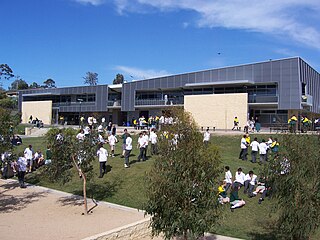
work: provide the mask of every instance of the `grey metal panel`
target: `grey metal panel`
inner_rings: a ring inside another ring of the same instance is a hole
[[[203,77],[202,81],[204,82],[208,82],[211,81],[210,75],[210,71],[204,71],[203,73]]]
[[[174,76],[171,76],[167,78],[167,88],[173,88],[177,86],[177,85],[174,80],[175,80]]]
[[[229,81],[237,80],[236,79],[236,68],[234,67],[229,67],[231,68],[227,68],[226,74],[227,73],[226,79]]]
[[[245,65],[244,68],[244,79],[252,80],[253,78],[253,65]]]
[[[238,66],[240,67],[235,67],[235,76],[236,74],[235,79],[235,80],[244,79],[244,67],[242,66]]]
[[[222,68],[224,69],[219,69],[218,73],[219,79],[219,81],[226,81],[227,80],[226,77],[227,77],[226,70],[227,72],[226,68]]]

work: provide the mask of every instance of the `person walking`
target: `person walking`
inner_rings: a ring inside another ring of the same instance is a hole
[[[124,166],[125,168],[129,168],[130,167],[129,163],[130,165],[129,159],[132,148],[132,139],[130,134],[128,133],[126,133],[126,140],[125,149],[125,153],[124,158],[125,156],[125,162]]]
[[[24,156],[20,156],[17,161],[16,163],[17,167],[18,175],[18,179],[20,187],[21,188],[26,188],[25,181],[25,174],[27,170],[27,166],[28,162],[26,158]]]
[[[97,152],[97,155],[99,159],[100,169],[100,173],[99,178],[102,178],[106,172],[106,164],[108,156],[108,151],[104,148],[102,143],[100,143],[99,148]]]
[[[123,141],[122,148],[123,150],[121,158],[124,158],[125,157],[126,145],[127,130],[128,129],[124,129],[124,131],[121,137]]]

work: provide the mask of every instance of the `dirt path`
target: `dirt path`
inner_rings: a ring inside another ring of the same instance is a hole
[[[93,209],[93,213],[87,216],[82,216],[83,208],[82,201],[69,194],[46,189],[41,187],[29,186],[25,189],[19,188],[16,181],[8,180],[0,180],[0,224],[1,240],[18,239],[30,240],[39,239],[43,240],[68,239],[81,239],[87,237],[144,219],[144,213],[133,209],[111,204],[101,203]],[[90,207],[95,205],[90,200],[88,203]]]

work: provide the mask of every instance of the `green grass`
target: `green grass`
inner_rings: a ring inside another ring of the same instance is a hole
[[[145,189],[145,173],[151,169],[154,160],[150,155],[148,161],[140,163],[131,164],[130,169],[125,169],[123,165],[124,161],[120,158],[121,148],[121,140],[116,147],[116,158],[108,157],[108,163],[110,171],[105,175],[103,179],[97,178],[99,170],[99,164],[97,159],[94,166],[95,178],[91,187],[94,193],[93,195],[95,199],[102,200],[127,206],[142,209],[143,204],[146,200]],[[240,196],[246,201],[246,205],[242,208],[231,212],[228,205],[223,206],[224,210],[220,226],[216,230],[217,235],[218,234],[246,239],[273,239],[268,234],[269,215],[274,215],[270,210],[275,201],[267,199],[259,206],[257,197],[250,199],[240,191]],[[219,146],[222,159],[221,170],[226,165],[230,166],[233,176],[238,167],[241,167],[245,173],[252,170],[258,175],[261,169],[260,165],[238,159],[240,148],[240,140],[241,136],[213,136],[211,142]],[[64,185],[49,182],[40,174],[39,170],[27,176],[28,182],[60,190],[75,194],[82,194],[82,181],[80,181],[76,171],[71,181]],[[42,136],[41,138],[25,138],[22,145],[16,148],[17,152],[21,151],[29,144],[33,145],[34,150],[40,149],[44,152],[46,147],[45,140]],[[135,148],[136,138],[134,139],[132,155],[130,161],[136,160],[138,155],[138,149]],[[267,139],[270,135],[257,135],[258,140]],[[320,232],[312,239],[320,239]],[[221,180],[223,179],[225,173],[222,173]],[[278,138],[281,144],[281,135]],[[251,159],[250,154],[247,158]],[[254,135],[250,137],[253,139]]]

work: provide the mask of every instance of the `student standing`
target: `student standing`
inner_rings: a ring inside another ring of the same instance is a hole
[[[102,178],[103,176],[106,172],[106,165],[108,154],[107,150],[103,147],[103,144],[101,144],[100,143],[99,148],[97,152],[97,155],[99,159],[100,169],[100,173],[99,178]]]
[[[247,160],[247,150],[248,144],[246,140],[246,137],[248,136],[244,135],[243,136],[241,140],[240,146],[241,150],[239,155],[239,159],[246,160]]]
[[[29,145],[24,151],[24,156],[26,159],[29,166],[29,172],[32,172],[33,162],[33,152],[32,145]]]
[[[227,167],[226,165],[225,170],[225,179],[224,181],[226,182],[225,191],[226,193],[232,184],[232,174],[228,165]]]
[[[26,188],[25,183],[25,174],[27,170],[27,166],[28,162],[26,158],[22,156],[18,158],[17,162],[18,178],[20,186],[20,188]]]
[[[148,147],[149,137],[146,131],[143,131],[143,137],[146,143],[145,145],[144,152],[145,160],[147,160],[147,151]]]
[[[123,150],[121,158],[125,157],[126,145],[127,130],[128,129],[124,129],[124,131],[121,137],[123,141],[122,148]]]
[[[130,167],[129,163],[129,159],[132,148],[132,139],[129,133],[126,133],[126,137],[125,156],[124,154],[125,158],[125,162],[124,166],[125,168],[129,168]]]
[[[156,155],[157,153],[157,138],[158,138],[156,133],[155,130],[156,132],[155,128],[153,128],[150,133],[149,141],[151,142],[151,155]]]
[[[142,132],[141,134],[140,132],[138,140],[138,144],[137,147],[139,148],[140,152],[138,157],[138,161],[142,160],[141,159],[141,157],[143,161],[147,160],[145,159],[145,155],[144,154],[146,143],[145,137],[144,139]]]
[[[259,144],[259,148],[260,160],[259,164],[264,163],[266,163],[267,147],[268,148],[267,144],[266,144],[264,139],[261,140],[263,141]]]
[[[256,158],[259,148],[259,144],[256,137],[255,136],[254,141],[252,141],[250,145],[252,149],[251,154],[252,159],[251,161],[252,163],[256,163]]]
[[[210,136],[209,127],[208,127],[205,132],[203,137],[203,141],[206,147],[208,146],[210,140]]]
[[[117,141],[117,137],[116,139],[115,135],[111,134],[109,134],[108,141],[110,146],[110,150],[111,150],[110,156],[114,157],[115,145]]]

